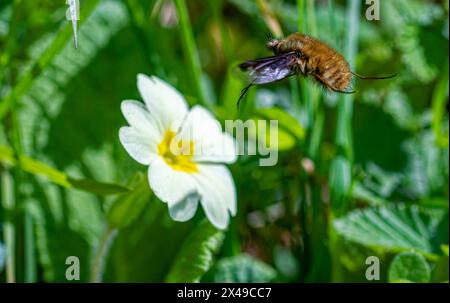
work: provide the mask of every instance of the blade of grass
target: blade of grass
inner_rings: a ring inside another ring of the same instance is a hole
[[[305,77],[301,76],[299,79],[300,85],[301,97],[304,110],[303,120],[302,123],[307,130],[313,129],[314,119],[316,109],[317,109],[319,93],[316,87],[310,85]],[[298,30],[300,33],[309,34],[313,36],[317,36],[317,29],[315,13],[315,6],[313,0],[297,0],[298,20]],[[306,9],[306,15],[304,14]]]
[[[342,97],[339,103],[338,112],[337,123],[336,144],[338,148],[342,150],[347,159],[351,162],[353,161],[353,149],[351,125],[353,110],[353,106],[354,94],[347,94]],[[351,69],[354,70],[355,57],[357,52],[358,46],[359,18],[360,2],[355,0],[351,0],[349,8],[347,12],[348,28],[348,32],[346,44],[347,45],[346,52],[346,57]]]
[[[292,96],[293,104],[293,108],[295,116],[302,124],[306,128],[308,128],[306,119],[302,115],[302,101],[305,97],[305,88],[306,84],[305,79],[299,77],[297,78],[292,78],[291,83]],[[303,33],[305,30],[305,0],[297,0],[298,30],[299,33]]]
[[[283,32],[280,24],[274,12],[268,2],[264,0],[257,0],[256,2],[259,10],[266,25],[275,37],[279,37],[283,36]]]
[[[14,179],[15,195],[17,203],[16,220],[16,226],[21,226],[17,230],[17,242],[19,243],[17,251],[17,259],[23,261],[18,263],[17,270],[21,275],[17,278],[27,283],[32,283],[36,281],[37,263],[36,265],[32,216],[24,198],[24,193],[23,189],[25,184],[28,183],[27,177],[24,173],[20,160],[14,170]],[[11,112],[12,126],[12,140],[15,154],[22,154],[23,146],[20,131],[20,123],[18,117],[18,110],[14,107]]]
[[[337,154],[331,165],[330,175],[339,180],[351,170],[353,159],[352,128],[353,102],[354,96],[349,93],[340,98],[338,107],[336,133],[335,143],[337,147]],[[352,70],[354,69],[354,65],[358,42],[359,24],[359,16],[360,4],[358,0],[349,0],[349,3],[347,12],[348,28],[346,42],[346,57]],[[340,188],[341,181],[330,184],[333,204],[333,210],[338,213],[342,212],[347,206],[347,198],[350,188]],[[350,182],[344,183],[351,186],[351,173],[350,175]]]
[[[319,150],[323,132],[324,122],[324,114],[323,109],[318,109],[317,112],[314,123],[314,126],[311,134],[309,147],[308,148],[308,153],[310,157],[314,160],[317,158]]]
[[[308,150],[308,154],[313,160],[317,160],[316,159],[320,144],[320,141],[322,137],[323,125],[324,121],[323,116],[323,110],[320,105],[320,91],[316,85],[309,85],[308,89],[309,91],[309,98],[305,100],[305,106],[307,111],[308,119],[311,128],[309,142]],[[316,12],[314,0],[307,0],[307,13],[308,29],[312,36],[317,37],[318,33],[317,28],[316,16]]]
[[[180,22],[179,26],[181,33],[181,41],[183,46],[183,50],[188,61],[189,69],[193,81],[194,87],[195,92],[198,99],[199,103],[211,109],[212,105],[207,99],[205,90],[203,86],[202,77],[202,72],[198,50],[196,45],[190,20],[185,0],[174,0],[177,10]]]
[[[337,38],[336,25],[336,20],[334,10],[334,0],[328,0],[328,13],[329,29],[332,34],[333,40],[334,41],[329,41],[336,47]]]
[[[12,7],[12,11],[13,11],[10,23],[10,25],[3,51],[0,54],[0,87],[2,87],[3,78],[5,77],[7,68],[15,50],[17,46],[17,41],[16,37],[17,29],[18,25],[19,25],[22,14],[22,10],[20,8],[21,2],[24,0],[14,0]]]
[[[315,0],[308,0],[307,3],[307,12],[308,20],[307,18],[308,25],[308,29],[311,35],[316,36],[317,36],[318,32],[317,31],[317,26],[315,10]]]
[[[17,261],[16,266],[16,280],[19,282],[28,282],[27,279],[34,270],[32,267],[37,265],[27,262],[34,259],[30,258],[30,254],[34,254],[34,247],[27,244],[27,239],[34,237],[30,230],[26,225],[27,210],[23,193],[23,186],[26,181],[26,177],[23,173],[21,162],[16,165],[12,171],[14,183],[13,181],[15,204],[15,212],[14,210],[16,233],[16,255],[15,257]],[[11,141],[13,144],[13,149],[15,154],[22,154],[22,144],[20,132],[20,123],[17,116],[18,112],[17,108],[12,108],[10,117],[11,121]]]
[[[1,175],[1,191],[2,193],[1,198],[2,206],[4,213],[3,235],[6,248],[6,283],[12,283],[16,282],[15,257],[15,248],[16,244],[15,239],[16,230],[15,232],[14,216],[13,216],[15,208],[13,189],[13,182],[10,174],[7,170],[2,170]]]
[[[221,43],[222,51],[223,49],[224,56],[227,62],[228,63],[232,62],[233,58],[232,46],[228,31],[227,26],[224,20],[222,12],[223,8],[224,0],[218,0],[216,1],[209,1],[208,4],[210,5],[215,21],[219,27]]]
[[[305,0],[297,0],[297,4],[298,22],[298,31],[301,33],[303,33],[305,28],[304,23],[305,25],[305,13],[304,15],[305,7]]]
[[[37,265],[35,255],[34,229],[32,216],[26,208],[25,217],[25,241],[24,245],[25,249],[25,283],[33,283],[37,281]]]
[[[353,111],[353,95],[346,95],[340,98],[337,116],[337,128],[335,141],[338,153],[331,163],[329,179],[330,181],[331,203],[330,222],[341,215],[348,206],[348,194],[351,189],[352,175],[353,150],[351,126]],[[348,23],[347,27],[346,50],[346,57],[352,69],[354,68],[355,57],[357,50],[359,26],[360,0],[347,0],[347,17]],[[329,224],[329,247],[332,258],[332,263],[331,272],[332,282],[339,282],[343,280],[343,271],[341,266],[339,266],[340,262],[339,256],[341,256],[342,244],[332,224]]]
[[[142,45],[141,49],[144,57],[149,65],[153,70],[154,75],[165,78],[166,74],[162,67],[161,60],[160,56],[155,52],[151,52],[152,46],[152,39],[150,39],[147,30],[148,27],[152,25],[148,23],[148,18],[146,18],[144,9],[140,1],[136,0],[126,0],[125,3],[128,11],[131,18],[131,25],[139,43]]]

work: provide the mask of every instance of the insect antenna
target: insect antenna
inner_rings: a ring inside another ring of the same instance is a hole
[[[367,80],[378,80],[389,79],[397,76],[397,74],[392,75],[383,77],[377,77],[365,76],[358,74],[354,72],[351,72],[352,74],[360,79]]]
[[[250,88],[254,85],[253,82],[248,85],[248,86],[241,90],[241,94],[238,100],[237,105],[237,109],[239,109],[240,103],[241,101],[247,93]]]

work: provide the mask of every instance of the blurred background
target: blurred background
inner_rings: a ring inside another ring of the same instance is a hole
[[[380,20],[366,20],[366,1],[298,0],[81,0],[77,50],[73,44],[72,24],[66,18],[67,4],[63,1],[0,0],[0,282],[67,282],[68,256],[78,257],[80,281],[135,282],[409,282],[448,282],[449,204],[448,62],[449,14],[448,0],[379,0]],[[193,220],[183,224],[171,221],[166,206],[151,194],[144,177],[146,169],[128,156],[118,139],[118,129],[126,123],[119,109],[123,99],[140,99],[135,81],[138,72],[158,76],[177,88],[191,104],[206,105],[222,123],[228,119],[279,119],[279,161],[274,167],[259,167],[259,156],[242,156],[231,168],[238,192],[238,213],[225,233],[211,227],[200,208]],[[343,54],[356,72],[366,75],[399,74],[396,78],[380,81],[354,81],[355,94],[343,96],[325,91],[309,80],[294,77],[275,84],[252,88],[238,111],[235,104],[245,83],[235,73],[237,63],[271,54],[265,47],[267,32],[278,38],[298,31],[317,37]],[[379,262],[379,277],[370,269]]]

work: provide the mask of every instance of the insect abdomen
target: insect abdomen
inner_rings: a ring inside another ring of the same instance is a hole
[[[332,54],[322,53],[324,54],[318,54],[314,57],[309,59],[312,61],[311,65],[314,65],[316,78],[320,83],[329,88],[336,91],[346,91],[349,86],[351,82],[352,76],[350,69],[347,63],[342,56],[336,53]]]

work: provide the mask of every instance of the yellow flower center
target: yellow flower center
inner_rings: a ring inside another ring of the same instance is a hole
[[[176,137],[176,133],[170,130],[167,130],[162,141],[158,144],[158,151],[159,155],[163,157],[164,161],[175,170],[190,173],[196,173],[199,171],[196,163],[192,161],[192,159],[194,152],[194,141],[187,141],[177,140],[177,142],[172,140]]]

